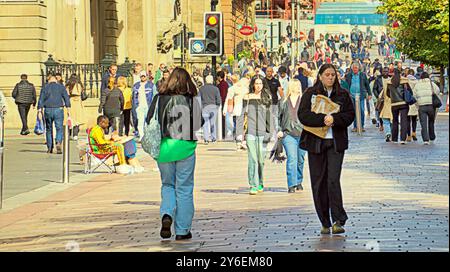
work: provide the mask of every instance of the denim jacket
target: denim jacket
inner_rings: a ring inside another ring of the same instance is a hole
[[[137,82],[133,87],[132,94],[132,107],[134,111],[138,106],[139,108],[139,90],[141,82]],[[156,88],[154,84],[152,82],[148,81],[145,86],[145,90],[148,107],[151,105],[153,96],[154,89]]]

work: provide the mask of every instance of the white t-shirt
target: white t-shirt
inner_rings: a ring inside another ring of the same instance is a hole
[[[328,131],[327,132],[327,136],[326,134],[325,139],[333,139],[333,136],[332,127],[329,127]],[[332,90],[331,88],[331,90],[327,90],[328,94],[328,97],[330,97]]]
[[[145,88],[146,82],[142,83],[141,81],[140,87],[138,91],[138,95],[139,107],[148,107],[145,91]]]

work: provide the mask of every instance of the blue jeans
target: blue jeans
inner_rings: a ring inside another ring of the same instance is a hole
[[[300,137],[294,137],[287,134],[282,141],[285,150],[287,155],[287,162],[286,167],[288,187],[292,187],[301,184],[303,181],[303,176],[304,158],[306,151],[299,147]]]
[[[176,235],[185,235],[189,233],[191,229],[194,212],[193,192],[194,182],[194,174],[196,157],[195,154],[185,159],[180,161],[165,163],[158,163],[162,182],[161,193],[162,202],[161,200],[160,214],[162,218],[166,214],[174,218]]]
[[[386,136],[390,136],[392,135],[391,130],[391,124],[390,119],[386,118],[382,118],[384,131],[385,135]]]
[[[204,140],[207,141],[213,141],[217,140],[217,136],[216,125],[218,110],[216,107],[210,106],[208,106],[202,109],[202,118],[203,116],[205,122],[203,126]]]
[[[56,144],[61,144],[63,140],[63,128],[64,114],[64,110],[61,108],[45,108],[44,117],[45,117],[46,133],[46,140],[48,149],[52,150],[54,146],[53,139],[53,123],[55,124],[56,132]]]
[[[226,115],[225,119],[226,123],[226,139],[229,136],[233,137],[234,129],[234,124],[233,117],[231,113],[227,112]]]
[[[265,158],[266,152],[266,145],[264,142],[264,136],[254,136],[247,133],[246,138],[248,150],[248,178],[250,187],[255,188],[262,184],[263,187],[264,179],[264,174],[263,176]]]
[[[365,109],[365,99],[360,99],[360,106],[361,124],[361,128],[364,128]],[[352,99],[355,109],[355,115],[356,113],[356,104],[355,99],[353,96]],[[356,117],[353,123],[353,127],[356,128],[357,128],[357,124]]]

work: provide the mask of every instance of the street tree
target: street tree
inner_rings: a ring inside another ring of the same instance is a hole
[[[387,14],[391,32],[396,40],[396,47],[402,52],[408,55],[411,59],[422,62],[422,63],[440,68],[441,78],[441,90],[443,90],[444,82],[443,74],[445,66],[448,66],[449,50],[449,0],[382,0],[382,4],[378,9],[379,13]],[[394,22],[396,27],[391,27]]]

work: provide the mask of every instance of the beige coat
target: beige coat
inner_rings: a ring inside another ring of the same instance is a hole
[[[418,116],[418,105],[417,103],[413,105],[410,105],[409,107],[408,116]],[[412,90],[413,90],[417,82],[416,78],[414,76],[408,75],[409,84]]]
[[[78,84],[78,86],[75,86],[72,92],[72,96],[70,96],[71,109],[70,109],[72,124],[74,126],[80,125],[84,123],[85,123],[84,116],[84,109],[83,102],[81,99],[81,93],[82,89],[81,85]]]
[[[391,104],[391,100],[387,95],[386,91],[387,89],[387,85],[391,83],[391,81],[390,79],[384,80],[383,78],[383,89],[379,96],[379,98],[383,97],[384,99],[384,105],[382,110],[380,113],[380,118],[388,119],[392,122],[393,117],[392,115]]]

